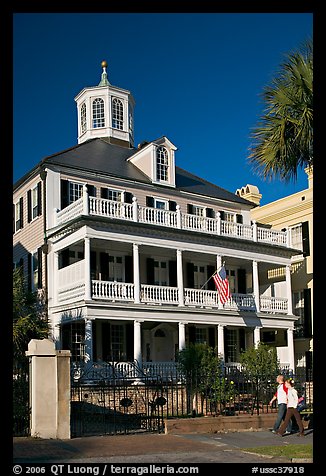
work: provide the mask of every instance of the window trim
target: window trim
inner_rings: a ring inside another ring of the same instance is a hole
[[[156,168],[155,172],[156,176],[156,182],[159,183],[169,184],[170,182],[170,154],[168,150],[165,146],[160,145],[156,147],[155,154],[155,162]],[[159,156],[159,151],[162,150],[166,153],[166,157],[167,163],[165,164],[160,164],[158,160],[162,158],[160,157]],[[159,167],[165,167],[166,169],[166,179],[164,179],[159,176],[161,173],[161,171],[159,175]]]
[[[84,102],[81,104],[80,113],[80,129],[81,135],[85,134],[87,130],[87,107],[86,102]]]
[[[98,129],[105,128],[105,102],[103,98],[101,97],[97,97],[92,100],[92,129]],[[102,106],[96,106],[94,107],[95,104],[99,104]],[[98,123],[99,121],[101,125],[94,125]]]
[[[111,124],[113,129],[116,130],[120,131],[124,131],[124,112],[125,106],[121,98],[114,96],[116,97],[112,97],[111,102],[112,118],[112,122]]]
[[[155,209],[164,210],[169,210],[169,200],[164,198],[158,197],[153,196],[154,203],[154,207]],[[165,204],[165,208],[164,209],[160,208],[159,209],[156,205],[157,202],[161,202]]]
[[[15,234],[20,231],[23,227],[23,226],[22,219],[21,221],[22,215],[21,206],[23,202],[21,200],[22,197],[15,202],[14,203],[14,212]],[[17,206],[19,207],[18,216],[19,216],[17,219]],[[17,222],[19,222],[19,228],[17,228]]]

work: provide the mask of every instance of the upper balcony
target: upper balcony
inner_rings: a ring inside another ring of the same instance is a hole
[[[291,228],[284,231],[267,228],[259,227],[255,221],[251,225],[226,221],[220,218],[220,213],[216,211],[216,217],[212,218],[204,217],[181,212],[180,208],[177,204],[176,211],[166,210],[143,206],[139,205],[135,196],[132,204],[119,202],[101,198],[93,197],[84,192],[83,196],[69,205],[61,211],[55,211],[55,218],[54,222],[57,226],[65,224],[78,217],[82,216],[105,217],[109,219],[115,219],[130,222],[147,224],[153,226],[161,226],[176,229],[185,230],[219,236],[229,237],[256,242],[291,248],[298,248],[294,244],[292,237]]]

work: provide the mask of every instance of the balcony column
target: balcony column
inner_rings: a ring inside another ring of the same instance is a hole
[[[58,296],[59,288],[58,284],[59,268],[59,253],[57,252],[53,252],[53,273],[48,274],[49,278],[48,282],[52,282],[52,291],[53,305],[56,305],[58,302]]]
[[[184,290],[183,273],[182,254],[182,250],[178,249],[177,250],[177,282],[178,290],[179,302],[179,306],[184,306]]]
[[[83,214],[85,215],[89,215],[89,202],[87,186],[84,183],[83,188]]]
[[[138,365],[141,369],[142,363],[141,342],[141,322],[136,320],[134,322],[134,360]]]
[[[255,348],[257,348],[261,340],[260,329],[259,325],[258,327],[257,325],[254,329],[254,344]]]
[[[286,285],[288,304],[288,309],[287,313],[288,315],[292,315],[293,314],[292,297],[291,275],[291,265],[286,265]]]
[[[224,339],[224,328],[225,326],[221,324],[220,323],[217,327],[218,335],[218,354],[225,362],[225,358]]]
[[[252,264],[253,266],[253,288],[255,303],[256,308],[256,312],[260,312],[260,299],[259,286],[258,267],[258,262],[254,260]]]
[[[180,322],[178,323],[179,337],[179,348],[178,346],[179,351],[183,350],[185,347],[186,346],[185,341],[185,324],[184,322]]]
[[[92,324],[92,320],[90,319],[85,319],[85,342],[84,340],[85,346],[85,363],[87,363],[92,362],[93,358],[93,339]]]
[[[287,331],[287,342],[288,354],[288,358],[290,370],[292,370],[294,373],[295,367],[294,348],[293,330],[292,328],[288,328]]]
[[[216,271],[219,271],[222,266],[222,256],[218,255],[216,257]],[[223,309],[223,305],[220,301],[220,299],[218,299],[218,309]],[[224,354],[224,351],[223,352]]]
[[[84,241],[84,256],[85,276],[85,301],[90,300],[91,300],[91,289],[90,268],[90,238],[85,236]]]
[[[139,259],[139,245],[135,243],[133,245],[133,265],[134,285],[134,302],[136,303],[140,303],[140,280]]]

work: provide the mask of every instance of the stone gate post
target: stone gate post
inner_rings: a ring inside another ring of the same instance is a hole
[[[63,439],[70,439],[70,351],[64,350],[55,350],[55,345],[50,339],[32,339],[29,343],[26,355],[30,360],[30,395],[31,417],[31,436],[40,438]]]

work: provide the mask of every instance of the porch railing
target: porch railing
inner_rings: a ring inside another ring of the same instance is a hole
[[[128,283],[112,282],[106,281],[92,280],[92,297],[95,299],[107,299],[113,301],[134,301],[134,284]]]
[[[288,299],[279,297],[261,296],[260,299],[261,312],[280,313],[287,313],[288,311]]]
[[[180,229],[211,234],[219,236],[226,236],[253,241],[272,244],[279,246],[291,247],[290,230],[284,231],[259,227],[255,222],[251,225],[238,223],[229,222],[221,219],[218,212],[216,218],[202,217],[186,213],[182,213],[179,206],[177,206],[177,211],[172,211],[140,206],[134,196],[132,204],[119,202],[97,197],[90,197],[86,194],[60,211],[56,211],[55,222],[58,226],[82,215],[103,216],[109,218],[120,219],[133,222],[139,222],[157,226],[164,226],[176,229]]]
[[[178,288],[174,287],[149,285],[143,284],[141,287],[141,301],[145,303],[166,304],[179,304]]]
[[[218,293],[215,291],[205,290],[186,288],[184,297],[185,305],[193,306],[214,307],[218,307]]]

